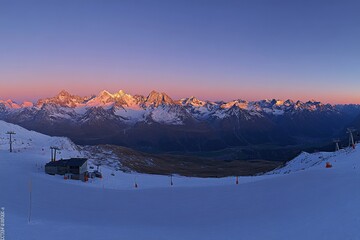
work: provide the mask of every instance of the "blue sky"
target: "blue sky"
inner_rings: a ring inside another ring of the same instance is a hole
[[[148,94],[153,89],[166,92],[175,99],[194,95],[200,98],[215,100],[221,99],[228,100],[240,98],[250,100],[268,98],[316,99],[333,103],[360,102],[358,91],[360,87],[360,1],[274,1],[270,0],[236,1],[93,1],[89,0],[37,1],[30,0],[24,1],[0,0],[0,99],[9,98],[21,100],[52,96],[63,88],[77,94],[88,95],[106,89],[110,91],[124,90],[130,93]]]

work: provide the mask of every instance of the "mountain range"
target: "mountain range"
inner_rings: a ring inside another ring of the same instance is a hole
[[[77,143],[93,145],[100,144],[111,144],[134,148],[142,151],[159,152],[195,152],[222,151],[226,149],[238,149],[236,155],[232,154],[229,158],[264,159],[278,158],[284,160],[285,156],[263,151],[272,146],[286,149],[290,146],[310,146],[331,141],[335,137],[343,137],[346,126],[356,125],[356,119],[360,120],[360,105],[338,105],[324,104],[318,101],[268,100],[253,101],[237,100],[227,102],[223,101],[205,101],[192,97],[174,100],[166,94],[153,91],[147,96],[137,95],[133,96],[122,91],[114,93],[103,91],[96,95],[88,97],[76,96],[64,90],[54,97],[41,99],[35,103],[27,102],[19,104],[11,100],[0,100],[0,119],[46,134],[60,136],[67,136]],[[253,146],[258,146],[256,151]]]

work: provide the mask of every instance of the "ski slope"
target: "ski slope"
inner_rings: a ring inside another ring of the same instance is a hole
[[[239,178],[239,185],[235,185],[235,178],[211,179],[188,178],[176,176],[173,179],[175,185],[171,186],[169,177],[120,172],[106,167],[101,168],[105,179],[95,179],[86,183],[72,180],[65,180],[60,176],[51,176],[44,173],[43,165],[50,159],[49,147],[56,144],[63,146],[59,158],[82,156],[83,152],[67,138],[54,138],[26,130],[17,126],[0,121],[0,207],[5,207],[5,239],[31,240],[56,239],[130,239],[170,240],[197,239],[277,239],[360,239],[360,206],[360,150],[347,149],[332,153],[301,154],[282,169],[278,169],[263,176]],[[7,136],[3,133],[10,130],[16,132],[13,153],[9,153]],[[29,223],[30,189],[31,182],[31,217]],[[325,168],[326,162],[330,162],[333,168]],[[138,188],[134,188],[135,180],[138,184]]]

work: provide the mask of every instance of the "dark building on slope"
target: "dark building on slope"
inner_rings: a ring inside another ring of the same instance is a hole
[[[77,179],[84,180],[87,173],[87,159],[85,158],[72,158],[70,159],[60,160],[56,161],[52,161],[46,164],[45,167],[45,173],[52,175],[66,175],[73,179]]]

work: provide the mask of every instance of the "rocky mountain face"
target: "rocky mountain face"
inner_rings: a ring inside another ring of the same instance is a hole
[[[75,142],[81,144],[114,144],[149,151],[165,152],[169,151],[196,152],[211,151],[242,146],[259,145],[265,145],[269,144],[283,146],[302,144],[331,140],[332,137],[341,135],[344,128],[356,119],[360,113],[359,105],[334,106],[314,101],[305,102],[288,100],[284,101],[274,99],[248,102],[243,100],[236,100],[228,102],[220,102],[203,101],[193,97],[178,100],[174,100],[166,94],[153,91],[146,97],[139,95],[132,96],[121,91],[114,93],[103,91],[96,96],[84,97],[74,95],[62,90],[56,97],[41,99],[36,103],[25,102],[18,104],[10,100],[0,102],[0,119],[34,130],[47,134],[70,137]]]

